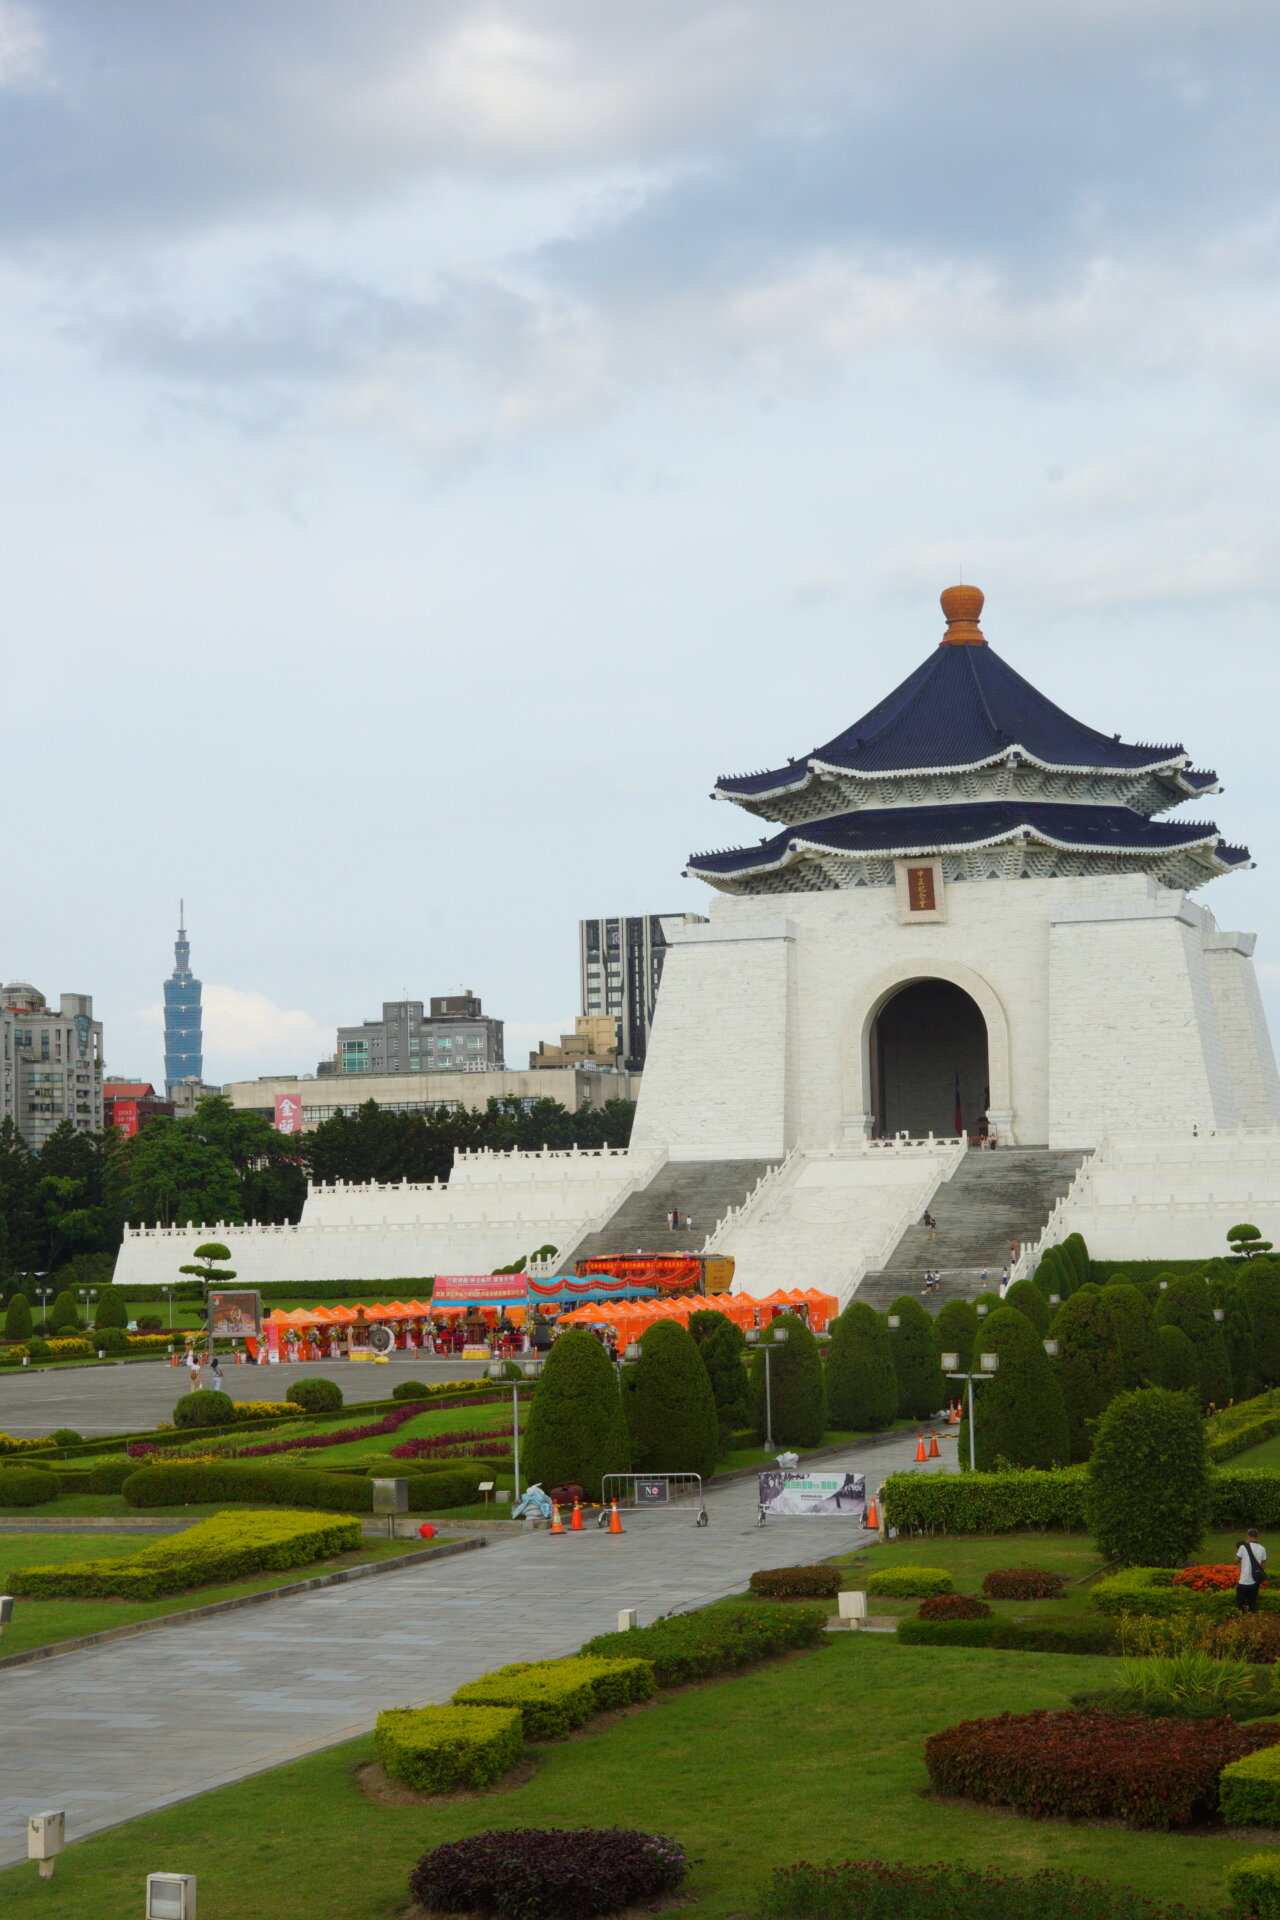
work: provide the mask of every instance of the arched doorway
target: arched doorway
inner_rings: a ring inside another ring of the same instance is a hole
[[[961,988],[944,979],[919,979],[893,993],[879,1009],[870,1035],[871,1100],[876,1132],[887,1137],[904,1131],[914,1136],[972,1133],[985,1118],[991,1101],[987,1025],[975,1000]]]

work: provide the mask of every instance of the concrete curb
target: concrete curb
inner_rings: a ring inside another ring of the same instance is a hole
[[[171,1614],[103,1630],[0,1658],[0,1670],[26,1665],[111,1642],[181,1625],[234,1611],[391,1572],[395,1572],[433,1560],[480,1549],[487,1544],[483,1537],[473,1537],[351,1568]]]

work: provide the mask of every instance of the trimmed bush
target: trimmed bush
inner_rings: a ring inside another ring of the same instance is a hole
[[[431,1388],[429,1383],[409,1381],[400,1383],[392,1389],[392,1400],[425,1401],[430,1398]]]
[[[1043,1626],[1017,1622],[997,1615],[991,1644],[997,1648],[1019,1651],[1080,1655],[1115,1655],[1119,1650],[1114,1629],[1108,1620],[1059,1621]]]
[[[1154,1617],[1168,1617],[1186,1614],[1232,1616],[1235,1608],[1234,1587],[1198,1590],[1186,1585],[1175,1585],[1173,1569],[1165,1567],[1138,1568],[1131,1567],[1097,1582],[1090,1591],[1090,1602],[1102,1612],[1115,1616],[1140,1613]],[[1268,1612],[1280,1612],[1280,1595],[1264,1585],[1259,1596],[1259,1608]]]
[[[580,1484],[589,1498],[599,1500],[603,1475],[628,1471],[630,1464],[630,1439],[613,1367],[599,1342],[588,1332],[571,1331],[560,1335],[548,1353],[533,1394],[521,1452],[526,1483],[537,1483],[548,1489],[564,1484]]]
[[[343,1393],[338,1383],[326,1377],[302,1378],[291,1383],[284,1397],[312,1417],[338,1412],[343,1406]]]
[[[1196,1363],[1195,1380],[1202,1410],[1212,1405],[1225,1406],[1232,1396],[1232,1383],[1222,1329],[1213,1317],[1213,1303],[1206,1280],[1197,1276],[1185,1275],[1172,1278],[1167,1288],[1159,1296],[1155,1309],[1156,1321],[1159,1327],[1170,1326],[1180,1328],[1190,1342]]]
[[[127,1331],[117,1327],[109,1326],[94,1334],[94,1345],[97,1351],[108,1354],[118,1354],[127,1353],[129,1349],[129,1337]]]
[[[821,1351],[811,1330],[797,1314],[784,1313],[763,1330],[752,1357],[750,1381],[752,1416],[757,1434],[763,1439],[766,1433],[766,1406],[764,1344],[770,1347],[772,1430],[775,1441],[785,1446],[812,1447],[820,1443],[827,1426],[827,1400]],[[786,1341],[781,1344],[776,1336],[785,1329]]]
[[[30,1304],[22,1293],[15,1293],[8,1303],[5,1318],[5,1339],[15,1342],[23,1342],[30,1338],[33,1326]]]
[[[520,1714],[514,1708],[432,1706],[384,1710],[378,1714],[373,1748],[388,1775],[407,1787],[426,1795],[495,1785],[520,1759],[523,1745]]]
[[[236,1418],[235,1403],[228,1394],[215,1390],[201,1389],[179,1397],[174,1410],[174,1425],[179,1429],[220,1427],[233,1424]]]
[[[701,1309],[690,1314],[687,1330],[696,1342],[711,1383],[717,1414],[718,1425],[722,1423],[730,1432],[746,1427],[749,1418],[748,1377],[744,1358],[746,1346],[744,1331],[723,1313],[712,1309]]]
[[[190,1504],[211,1504],[229,1500],[355,1513],[373,1511],[373,1491],[370,1479],[291,1467],[233,1461],[169,1461],[140,1468],[125,1479],[121,1490],[128,1505],[135,1508]]]
[[[791,1650],[819,1645],[825,1632],[827,1613],[815,1607],[774,1605],[762,1602],[747,1609],[711,1609],[660,1619],[647,1628],[597,1636],[582,1646],[581,1653],[606,1659],[641,1658],[650,1664],[660,1687],[678,1686],[744,1668]]]
[[[89,1491],[96,1494],[118,1494],[122,1492],[124,1482],[138,1471],[137,1463],[124,1456],[115,1459],[100,1461],[91,1467],[88,1474]]]
[[[866,1580],[866,1590],[869,1595],[902,1598],[925,1598],[935,1595],[952,1593],[953,1578],[950,1572],[944,1569],[919,1566],[902,1566],[871,1573]]]
[[[1119,1818],[1129,1827],[1166,1829],[1213,1817],[1218,1809],[1219,1775],[1224,1767],[1280,1739],[1280,1725],[1241,1727],[1225,1716],[1217,1720],[1159,1719],[1088,1712],[1042,1710],[967,1721],[927,1739],[924,1758],[935,1792],[1011,1807],[1032,1817]]]
[[[1066,1412],[1071,1462],[1085,1462],[1091,1452],[1096,1422],[1108,1404],[1123,1389],[1124,1377],[1113,1317],[1103,1301],[1102,1290],[1090,1284],[1082,1285],[1056,1312],[1049,1331],[1060,1347],[1055,1369]]]
[[[667,1896],[681,1884],[688,1866],[682,1849],[671,1839],[632,1830],[575,1828],[546,1830],[522,1829],[491,1831],[436,1847],[419,1861],[410,1878],[410,1890],[422,1907],[431,1911],[476,1912],[502,1920],[582,1920]]]
[[[1129,1565],[1175,1565],[1191,1557],[1203,1534],[1208,1504],[1210,1476],[1203,1423],[1187,1395],[1157,1388],[1118,1395],[1100,1418],[1088,1470],[1086,1512],[1103,1558]]]
[[[1280,1755],[1269,1747],[1233,1761],[1223,1769],[1220,1785],[1221,1811],[1226,1825],[1261,1825],[1272,1827],[1280,1825]]]
[[[933,1322],[934,1347],[938,1356],[945,1352],[956,1352],[959,1358],[961,1371],[968,1372],[971,1366],[973,1346],[981,1322],[972,1303],[966,1300],[956,1299],[945,1302]],[[960,1383],[944,1382],[948,1396]]]
[[[891,1474],[884,1484],[883,1512],[886,1524],[902,1531],[920,1529],[953,1533],[1004,1533],[1031,1529],[1057,1532],[1083,1529],[1086,1482],[1082,1468],[1053,1471],[1032,1470],[986,1473]]]
[[[774,1871],[760,1908],[766,1920],[937,1920],[944,1914],[947,1920],[1203,1920],[1201,1915],[1183,1907],[1152,1901],[1126,1887],[1101,1883],[1055,1870],[1041,1870],[1028,1875],[1009,1873],[1002,1868],[978,1869],[947,1863],[916,1867],[872,1859],[820,1867],[804,1863]],[[1259,1920],[1271,1920],[1272,1909],[1259,1907]],[[1229,1884],[1236,1868],[1227,1871]]]
[[[0,1507],[32,1507],[45,1504],[57,1497],[60,1489],[56,1473],[25,1466],[0,1467]]]
[[[49,1311],[47,1322],[47,1329],[52,1335],[66,1330],[78,1330],[83,1325],[74,1291],[63,1289],[56,1297]]]
[[[879,1430],[891,1425],[897,1413],[898,1387],[891,1350],[889,1331],[882,1316],[868,1305],[855,1299],[831,1324],[831,1337],[825,1364],[828,1415],[832,1428],[845,1431]]]
[[[757,1571],[750,1576],[749,1589],[756,1596],[768,1599],[831,1599],[840,1592],[843,1582],[843,1570],[838,1567],[823,1565],[801,1565]]]
[[[459,1688],[452,1697],[454,1706],[505,1706],[520,1711],[525,1740],[542,1741],[562,1738],[598,1712],[651,1698],[657,1688],[652,1666],[643,1658],[609,1659],[581,1656],[574,1658],[509,1664]]]
[[[903,1644],[980,1647],[990,1647],[996,1624],[995,1616],[985,1619],[922,1620],[917,1616],[910,1616],[899,1621],[896,1628],[896,1636]]]
[[[107,1330],[125,1331],[128,1325],[129,1313],[127,1303],[113,1285],[103,1285],[100,1291],[94,1321],[95,1328],[100,1332]]]
[[[900,1320],[900,1326],[887,1330],[898,1391],[897,1412],[899,1417],[911,1420],[927,1420],[945,1404],[947,1386],[938,1363],[931,1317],[916,1298],[904,1295],[892,1302],[887,1314]]]
[[[1042,1338],[1048,1333],[1054,1310],[1049,1307],[1046,1297],[1031,1280],[1022,1279],[1010,1284],[1004,1298],[1004,1304],[1023,1312],[1035,1328],[1038,1335]]]
[[[1158,1384],[1159,1356],[1154,1318],[1151,1307],[1137,1287],[1117,1275],[1102,1288],[1102,1304],[1111,1321],[1121,1368],[1122,1390],[1127,1391]]]
[[[1156,1383],[1170,1392],[1182,1392],[1199,1396],[1199,1370],[1194,1346],[1182,1329],[1172,1325],[1162,1325],[1155,1329],[1156,1361]]]
[[[1280,1852],[1266,1852],[1228,1863],[1224,1877],[1233,1915],[1250,1916],[1252,1920],[1280,1920]],[[1222,1791],[1225,1804],[1227,1788],[1224,1780]]]
[[[995,1352],[999,1357],[998,1370],[975,1390],[976,1460],[978,1469],[989,1472],[1002,1466],[1048,1468],[1067,1465],[1070,1445],[1067,1419],[1060,1384],[1033,1324],[1017,1308],[1004,1305],[985,1319],[974,1348],[978,1352]],[[959,1432],[958,1451],[962,1463],[969,1459],[967,1408]]]
[[[329,1558],[336,1553],[360,1548],[362,1537],[359,1521],[327,1516],[322,1519],[299,1514],[238,1512],[216,1516],[172,1537],[154,1542],[125,1558],[13,1569],[9,1577],[12,1593],[38,1599],[115,1597],[145,1600]]]
[[[1064,1575],[1054,1571],[1028,1567],[987,1572],[982,1584],[982,1593],[989,1598],[1022,1601],[1040,1599],[1057,1599],[1061,1597],[1066,1583]]]
[[[630,1439],[632,1469],[650,1473],[693,1472],[708,1480],[714,1472],[719,1451],[719,1420],[711,1382],[697,1342],[684,1327],[673,1321],[655,1321],[640,1339],[640,1357],[622,1370],[621,1397]]]
[[[993,1610],[983,1601],[969,1595],[950,1593],[940,1593],[925,1599],[918,1608],[916,1617],[922,1620],[972,1620],[990,1618]]]

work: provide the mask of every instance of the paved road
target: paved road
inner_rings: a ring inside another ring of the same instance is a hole
[[[642,1623],[741,1589],[754,1569],[831,1555],[866,1537],[843,1518],[778,1520],[758,1529],[755,1482],[746,1480],[709,1494],[710,1525],[697,1530],[685,1511],[628,1517],[622,1539],[594,1530],[554,1538],[544,1533],[508,1536],[474,1553],[165,1631],[163,1644],[148,1635],[0,1673],[0,1864],[24,1857],[27,1814],[53,1806],[67,1809],[68,1837],[79,1837],[368,1731],[382,1706],[446,1701],[459,1684],[509,1660],[565,1655],[595,1633],[614,1629],[619,1608],[636,1607]],[[913,1461],[914,1441],[893,1440],[821,1464],[866,1473],[870,1484]],[[952,1463],[953,1447],[944,1443],[943,1466]]]
[[[22,1437],[43,1436],[60,1427],[71,1428],[90,1439],[97,1434],[141,1430],[171,1416],[173,1405],[189,1385],[185,1371],[160,1360],[117,1365],[11,1370],[0,1373],[0,1430]],[[348,1402],[387,1398],[400,1381],[479,1378],[484,1366],[472,1360],[394,1359],[385,1365],[337,1362],[259,1367],[223,1366],[225,1389],[237,1400],[283,1398],[288,1382],[294,1378],[325,1376],[337,1379]]]

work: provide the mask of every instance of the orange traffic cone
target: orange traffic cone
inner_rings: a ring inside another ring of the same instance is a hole
[[[552,1511],[552,1522],[550,1530],[551,1534],[563,1534],[565,1530],[561,1521],[559,1506],[553,1502]]]
[[[928,1453],[928,1458],[940,1458],[940,1452],[936,1430],[931,1430],[930,1443]]]
[[[569,1531],[583,1531],[583,1526],[579,1500],[575,1496]]]
[[[925,1447],[923,1433],[921,1432],[918,1438],[917,1452],[915,1458],[917,1462],[923,1462],[928,1458]]]
[[[611,1502],[611,1511],[608,1530],[610,1534],[622,1534],[624,1530],[618,1509],[616,1498]]]
[[[867,1528],[878,1531],[879,1525],[878,1513],[876,1500],[873,1496],[869,1501],[866,1508],[864,1523]]]

